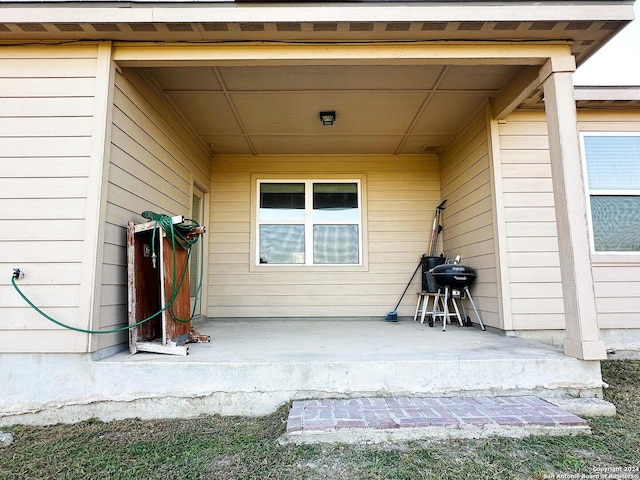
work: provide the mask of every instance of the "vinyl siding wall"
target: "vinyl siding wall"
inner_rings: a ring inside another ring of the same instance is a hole
[[[126,226],[129,220],[139,223],[147,221],[139,214],[147,210],[170,215],[183,215],[189,219],[191,211],[192,189],[194,182],[206,189],[210,180],[209,159],[204,147],[199,143],[187,124],[144,72],[125,69],[122,73],[117,73],[115,79],[114,105],[106,206],[106,223],[104,239],[104,258],[101,278],[102,284],[100,327],[106,329],[124,325],[127,321],[127,285]],[[100,348],[127,341],[127,333],[96,337],[94,348]]]
[[[559,254],[545,112],[520,112],[509,115],[505,122],[498,123],[499,141],[499,169],[503,186],[502,200],[504,205],[507,262],[509,266],[508,278],[510,294],[511,324],[512,330],[553,330],[564,329],[564,310],[559,262]]]
[[[544,112],[516,112],[498,124],[501,180],[502,181],[506,240],[506,252],[510,275],[504,280],[509,282],[512,330],[549,330],[564,329],[564,309],[560,276],[560,262],[551,176],[546,118]]]
[[[92,286],[85,284],[88,265],[83,260],[90,245],[85,243],[88,228],[87,215],[92,211],[87,199],[91,194],[88,186],[94,162],[101,160],[94,156],[95,131],[99,129],[102,118],[95,118],[98,46],[93,45],[67,47],[0,47],[0,262],[3,274],[0,279],[0,352],[78,352],[87,350],[87,335],[60,328],[39,315],[20,298],[10,284],[10,273],[13,266],[26,270],[26,277],[18,283],[28,297],[51,316],[71,325],[83,328],[89,327],[86,294]]]
[[[500,327],[499,318],[496,265],[496,249],[489,154],[489,132],[484,112],[472,120],[455,141],[440,157],[440,174],[442,189],[442,198],[447,200],[446,208],[442,215],[444,249],[451,260],[458,254],[462,257],[461,263],[473,267],[477,273],[477,278],[471,289],[472,295],[484,323],[489,326]],[[467,314],[476,322],[475,314],[471,311]]]
[[[623,329],[640,328],[640,254],[613,254],[593,253],[592,258],[593,274],[599,325],[601,329]],[[640,132],[640,111],[578,111],[578,127],[581,132]]]
[[[500,166],[503,181],[511,300],[514,330],[556,330],[564,328],[564,320],[557,237],[545,116],[544,112],[520,112],[510,115],[504,123],[499,124]],[[617,329],[640,328],[640,259],[637,254],[591,254],[599,326],[603,329]],[[578,131],[640,132],[640,111],[578,111]]]
[[[207,316],[216,318],[260,317],[371,317],[382,319],[395,306],[427,247],[434,209],[440,203],[440,186],[437,157],[431,155],[399,157],[389,156],[334,156],[302,156],[262,157],[219,156],[214,159],[212,176],[209,233],[209,290]],[[255,232],[252,197],[257,179],[263,176],[286,178],[331,179],[333,174],[344,178],[362,178],[365,266],[320,266],[300,267],[256,265],[251,252],[254,247]],[[413,316],[417,293],[421,287],[421,276],[419,271],[398,310],[400,316]]]

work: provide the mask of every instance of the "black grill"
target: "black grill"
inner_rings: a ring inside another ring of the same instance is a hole
[[[462,288],[469,286],[475,281],[476,275],[476,271],[471,267],[459,264],[446,264],[435,266],[431,271],[432,277],[439,287]]]

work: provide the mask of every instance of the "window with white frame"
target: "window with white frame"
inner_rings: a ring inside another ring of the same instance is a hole
[[[361,189],[359,180],[259,180],[257,187],[257,256],[259,264],[292,265],[358,265],[362,263]]]
[[[586,168],[593,247],[595,252],[640,252],[640,134],[632,133],[619,134],[615,133],[584,133],[582,138],[584,157]]]

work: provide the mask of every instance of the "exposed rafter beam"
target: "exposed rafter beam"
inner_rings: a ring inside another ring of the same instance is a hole
[[[491,101],[492,110],[495,118],[499,120],[503,119],[507,116],[525,100],[540,85],[540,81],[539,77],[540,67],[536,66],[522,66],[517,71],[500,91],[495,95]]]

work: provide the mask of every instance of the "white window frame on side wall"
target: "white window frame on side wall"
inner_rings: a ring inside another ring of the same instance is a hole
[[[640,132],[602,131],[584,131],[580,133],[580,142],[583,172],[584,172],[584,183],[586,195],[586,202],[590,237],[591,253],[596,256],[612,255],[613,256],[631,255],[636,256],[640,255],[640,250],[597,250],[595,242],[595,232],[594,227],[591,197],[596,196],[635,196],[640,197],[640,185],[635,189],[591,189],[589,182],[589,173],[587,163],[587,157],[585,141],[586,137],[640,137]]]
[[[255,200],[252,208],[254,217],[252,236],[254,258],[251,263],[252,270],[266,268],[291,269],[325,268],[338,269],[346,269],[350,271],[363,268],[365,264],[364,240],[365,232],[363,205],[363,176],[330,176],[314,177],[310,176],[300,177],[263,175],[265,176],[255,176],[253,184],[253,196]],[[304,263],[261,263],[260,254],[260,226],[264,224],[274,224],[270,221],[260,222],[260,199],[261,185],[271,183],[301,183],[305,185],[305,198],[304,219],[299,224],[304,226],[305,238],[304,255]],[[358,229],[358,263],[314,263],[313,246],[313,227],[320,224],[335,225],[356,225]],[[351,183],[357,186],[357,208],[358,212],[357,219],[353,220],[336,222],[330,221],[314,221],[313,214],[313,185],[321,183]]]

